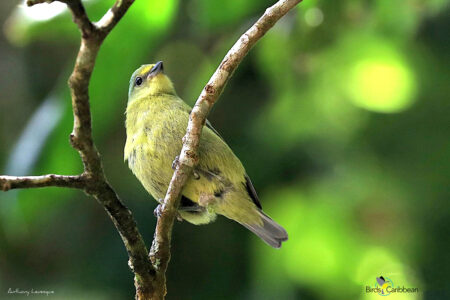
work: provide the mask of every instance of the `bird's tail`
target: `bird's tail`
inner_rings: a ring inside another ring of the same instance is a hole
[[[254,233],[269,245],[275,248],[280,248],[282,243],[288,239],[288,235],[285,229],[260,210],[258,208],[258,212],[262,222],[262,224],[250,224],[240,223]]]

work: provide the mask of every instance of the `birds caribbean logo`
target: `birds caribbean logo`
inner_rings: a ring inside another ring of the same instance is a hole
[[[390,294],[391,293],[388,288],[389,287],[393,287],[393,282],[389,278],[385,278],[382,276],[378,277],[376,277],[377,284],[375,286],[380,288],[381,290],[378,294],[382,296],[386,296]]]

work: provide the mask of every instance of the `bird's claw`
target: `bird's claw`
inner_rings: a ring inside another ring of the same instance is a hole
[[[172,168],[174,171],[179,163],[179,156],[176,156],[173,162],[172,163]]]
[[[159,203],[157,206],[154,210],[154,215],[156,218],[160,218],[162,215],[163,210],[164,206],[164,200],[160,198]],[[177,210],[176,217],[179,222],[183,221],[183,219],[179,212]]]
[[[177,212],[176,215],[177,220],[180,222],[184,221],[183,220],[183,219],[179,212]]]
[[[158,218],[161,217],[163,209],[163,204],[164,206],[162,199],[160,202],[154,210],[154,216]]]
[[[134,269],[131,259],[128,260],[128,265],[132,272],[134,272]]]
[[[200,179],[200,175],[195,171],[193,171],[193,177],[195,180],[199,180]]]

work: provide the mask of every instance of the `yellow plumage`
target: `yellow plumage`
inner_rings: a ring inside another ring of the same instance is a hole
[[[139,68],[133,75],[130,82],[129,98],[126,113],[126,121],[127,139],[125,147],[124,157],[128,162],[130,168],[146,189],[156,199],[163,199],[173,174],[172,164],[176,156],[180,153],[182,146],[182,139],[186,131],[191,108],[176,95],[172,82],[163,72],[162,63],[160,62],[155,65],[145,65]],[[285,230],[262,212],[256,193],[241,163],[228,146],[209,124],[203,130],[199,146],[199,163],[194,170],[193,174],[188,180],[182,192],[182,199],[179,211],[182,218],[194,224],[205,224],[214,220],[217,214],[223,215],[240,223],[255,233],[271,246],[280,247],[282,242],[288,238]]]

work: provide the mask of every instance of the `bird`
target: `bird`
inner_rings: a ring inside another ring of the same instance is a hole
[[[133,173],[152,197],[161,203],[167,190],[173,174],[173,164],[182,149],[182,139],[185,134],[192,108],[178,96],[171,80],[164,72],[163,61],[152,64],[145,64],[138,68],[131,76],[129,87],[125,126],[127,135],[124,152],[124,159]],[[198,150],[199,161],[182,190],[178,213],[181,218],[195,225],[207,224],[214,221],[219,214],[241,224],[254,233],[270,246],[280,248],[282,243],[288,239],[287,231],[263,212],[261,204],[255,189],[241,162],[207,119],[201,135]]]

